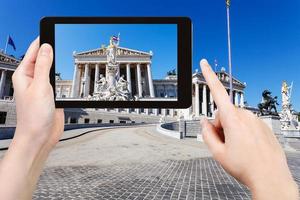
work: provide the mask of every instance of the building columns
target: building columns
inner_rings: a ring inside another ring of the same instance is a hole
[[[214,116],[214,103],[213,98],[211,92],[210,93],[210,108],[212,115],[213,118]]]
[[[198,108],[200,108],[199,93],[199,83],[195,83],[195,103],[194,101],[195,107],[195,116],[198,117],[199,117],[200,113],[200,109]]]
[[[99,75],[100,67],[98,63],[95,65],[95,74],[94,89],[94,93],[97,92],[97,86],[96,88],[97,84],[97,81],[99,81]]]
[[[6,70],[2,70],[1,74],[0,85],[0,98],[3,98],[4,94],[5,84],[6,75],[7,71]]]
[[[244,108],[242,107],[246,106],[244,104],[244,95],[242,91],[240,94],[240,107]]]
[[[137,114],[140,114],[140,108],[136,108],[135,110]]]
[[[75,64],[74,66],[74,70],[73,77],[72,86],[71,97],[78,97],[79,89],[79,78],[80,80],[79,74],[80,76],[80,71],[78,67],[79,67],[78,64]]]
[[[166,109],[161,109],[162,116],[166,116],[167,114]]]
[[[154,88],[153,84],[152,75],[150,63],[148,63],[147,66],[148,77],[149,87],[150,93],[150,97],[155,97]]]
[[[89,94],[90,78],[89,73],[89,65],[87,64],[85,64],[84,79],[84,89],[83,94],[84,92],[84,97],[87,97]]]
[[[63,86],[61,84],[60,89],[60,93],[59,97],[62,98],[63,92]]]
[[[130,64],[128,62],[126,65],[126,79],[128,83],[128,91],[131,93],[132,92],[131,81]]]
[[[239,102],[238,93],[236,90],[234,93],[234,102],[235,106],[239,106]]]
[[[203,85],[203,93],[202,98],[203,96],[202,107],[202,113],[203,115],[207,116],[207,92],[206,85]]]
[[[138,97],[142,97],[142,90],[141,75],[141,70],[140,63],[138,63],[137,66],[137,74],[138,88]]]
[[[173,117],[174,117],[174,109],[170,109],[170,116]]]

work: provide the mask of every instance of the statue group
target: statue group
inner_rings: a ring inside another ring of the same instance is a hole
[[[101,73],[98,81],[96,81],[96,89],[92,96],[87,97],[89,100],[108,101],[125,101],[134,100],[128,88],[128,82],[125,80],[124,75],[120,76],[119,71],[120,73],[119,65],[116,60],[117,56],[117,49],[119,45],[120,38],[119,34],[117,38],[114,36],[110,38],[110,43],[106,48],[107,63],[106,68],[106,77],[102,74]]]
[[[279,105],[277,101],[277,96],[273,97],[270,91],[268,90],[264,90],[262,94],[262,102],[258,104],[259,112],[259,116],[266,115],[271,115],[280,116],[281,125],[281,129],[284,130],[299,130],[299,124],[293,115],[293,111],[291,101],[291,97],[293,84],[292,83],[289,87],[286,81],[283,81],[281,89],[282,106],[283,107],[279,115],[275,106]]]
[[[277,110],[276,105],[279,105],[277,101],[278,96],[273,97],[270,91],[268,90],[264,90],[262,94],[262,102],[258,104],[259,112],[259,114],[260,116],[265,115],[273,115],[278,116],[278,114]]]

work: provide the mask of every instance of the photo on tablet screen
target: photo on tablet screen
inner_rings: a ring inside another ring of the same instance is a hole
[[[178,63],[177,24],[55,24],[55,88],[56,100],[63,101],[177,101],[178,86],[177,81]]]

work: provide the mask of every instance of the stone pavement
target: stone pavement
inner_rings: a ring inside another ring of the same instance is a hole
[[[183,160],[169,160],[157,162],[149,164],[150,163],[106,167],[94,166],[80,166],[58,167],[52,167],[45,170],[40,180],[38,188],[33,199],[130,199],[250,199],[249,191],[226,173],[212,158],[200,158],[199,159]]]
[[[249,190],[224,171],[220,165],[213,160],[205,145],[192,138],[181,140],[174,139],[157,133],[154,126],[146,126],[144,127],[132,127],[91,132],[80,137],[65,141],[59,143],[50,155],[38,184],[34,199],[147,199],[251,199]],[[300,151],[287,153],[288,162],[296,181],[300,184]],[[296,140],[293,144],[294,148],[300,147],[300,142]],[[0,158],[4,154],[0,152]]]

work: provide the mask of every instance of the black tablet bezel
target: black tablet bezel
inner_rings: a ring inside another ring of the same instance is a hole
[[[48,43],[55,49],[55,24],[177,24],[177,32],[178,44],[177,61],[178,65],[177,69],[178,75],[178,80],[177,101],[70,101],[66,100],[60,101],[56,99],[54,95],[56,108],[133,108],[187,108],[191,106],[192,100],[192,24],[190,18],[186,17],[43,17],[40,22],[40,44]],[[55,51],[54,49],[54,58],[50,73],[50,82],[53,88],[53,91],[55,95]]]

